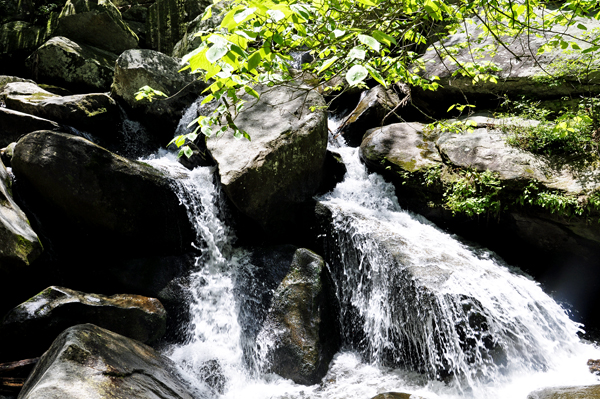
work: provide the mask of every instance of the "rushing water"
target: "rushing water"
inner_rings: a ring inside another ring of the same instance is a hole
[[[467,245],[438,229],[426,220],[402,210],[399,206],[392,187],[376,174],[369,174],[359,160],[357,150],[340,145],[339,151],[348,169],[345,180],[319,201],[332,213],[332,227],[325,240],[329,249],[326,255],[340,301],[344,347],[335,357],[322,384],[306,387],[264,372],[255,341],[257,325],[252,325],[253,313],[262,306],[258,267],[252,264],[251,249],[234,248],[235,237],[224,219],[226,214],[212,168],[198,168],[188,172],[170,155],[147,161],[177,177],[175,189],[197,230],[197,247],[200,255],[196,259],[189,289],[192,320],[187,329],[187,342],[165,349],[166,354],[178,364],[186,378],[196,387],[199,396],[209,398],[370,398],[381,392],[405,392],[428,398],[523,398],[534,389],[551,386],[592,384],[598,381],[586,368],[587,359],[600,357],[600,352],[591,345],[580,342],[577,336],[580,326],[569,320],[565,312],[530,279],[505,265],[488,251]]]

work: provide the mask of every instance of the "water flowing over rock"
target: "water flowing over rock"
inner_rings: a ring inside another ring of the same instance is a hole
[[[270,370],[299,384],[311,385],[319,382],[327,372],[330,361],[339,348],[339,334],[336,304],[331,278],[322,258],[309,250],[299,248],[295,253],[288,273],[274,292],[270,308],[258,341],[263,348]]]
[[[0,162],[0,273],[1,278],[0,289],[8,289],[10,284],[12,271],[16,267],[18,268],[29,265],[41,254],[43,249],[37,235],[32,229],[26,216],[13,199],[11,190],[12,180],[7,170],[2,162]]]
[[[102,136],[113,135],[120,120],[120,113],[115,101],[105,93],[99,93],[65,96],[56,96],[32,84],[26,83],[8,83],[0,93],[0,98],[3,98],[7,108],[22,112],[53,121]]]
[[[3,360],[13,360],[41,356],[61,332],[70,327],[80,324],[90,323],[147,344],[156,342],[166,331],[166,311],[157,299],[134,295],[118,294],[111,296],[89,294],[61,287],[52,286],[8,312],[0,325],[0,351]],[[15,345],[20,341],[23,345]]]
[[[172,180],[147,164],[122,158],[82,138],[70,135],[41,131],[27,135],[17,143],[12,161],[14,173],[23,184],[28,201],[32,203],[31,208],[52,231],[51,235],[74,254],[91,248],[102,249],[103,254],[119,254],[123,257],[156,254],[175,254],[188,249],[194,235],[184,208],[171,188]]]
[[[26,60],[26,64],[33,77],[37,80],[66,86],[78,91],[86,90],[97,91],[109,91],[113,80],[114,69],[117,55],[105,50],[83,44],[79,44],[65,37],[58,36],[50,39],[32,53]]]
[[[69,328],[59,335],[50,348],[40,360],[25,384],[19,396],[22,399],[56,399],[70,397],[97,399],[109,397],[172,399],[190,399],[195,396],[181,382],[172,362],[149,347],[136,341],[91,324],[85,324]]]
[[[120,12],[110,0],[68,0],[59,15],[55,35],[64,36],[74,41],[84,43],[118,54],[126,50],[138,47],[138,38],[135,34],[124,22]]]
[[[298,87],[281,86],[272,89],[262,88],[260,100],[250,100],[236,119],[237,126],[251,135],[252,141],[235,139],[229,131],[219,137],[213,137],[207,140],[208,149],[217,163],[221,182],[224,191],[238,210],[255,222],[266,231],[273,234],[289,232],[289,224],[299,215],[294,215],[294,207],[301,203],[310,199],[316,192],[322,180],[322,168],[326,155],[327,131],[325,113],[319,110],[309,111],[312,106],[319,107],[324,103],[322,97],[314,91]]]

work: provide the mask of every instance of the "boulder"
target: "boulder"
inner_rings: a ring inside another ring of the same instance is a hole
[[[53,121],[45,119],[29,114],[9,109],[4,107],[0,107],[0,146],[4,147],[16,141],[23,136],[34,131],[41,130],[46,130],[59,131],[63,130],[59,124]]]
[[[79,44],[65,37],[56,36],[50,39],[31,54],[25,62],[32,76],[38,81],[46,82],[69,87],[76,91],[84,90],[100,92],[109,91],[112,82],[117,55],[105,50],[83,44]]]
[[[258,337],[258,342],[261,348],[266,348],[265,357],[271,371],[300,384],[311,385],[320,382],[327,372],[329,364],[340,345],[336,302],[331,279],[322,257],[306,249],[299,249],[295,252],[288,272],[274,292],[269,310],[262,330]]]
[[[113,135],[120,120],[120,111],[115,101],[105,93],[96,93],[66,96],[47,95],[45,91],[35,85],[27,83],[8,83],[0,93],[0,97],[4,99],[7,108],[50,120],[101,136]]]
[[[7,170],[2,162],[0,162],[0,272],[2,277],[0,285],[2,289],[8,289],[10,275],[14,273],[14,269],[28,266],[39,257],[43,250],[42,246],[36,233],[32,230],[27,217],[13,199],[11,190],[12,180]]]
[[[0,75],[0,90],[2,90],[4,86],[8,83],[17,82],[23,82],[35,84],[33,80],[21,78],[16,76]]]
[[[64,36],[74,41],[84,43],[119,55],[126,50],[138,47],[138,38],[123,20],[120,12],[110,0],[68,0],[58,18],[57,26],[54,34],[58,36]]]
[[[107,397],[173,399],[190,399],[195,397],[182,382],[174,364],[168,359],[142,343],[90,324],[85,324],[69,328],[59,335],[41,359],[26,382],[19,396],[22,399],[36,399],[83,398],[98,399]]]
[[[85,293],[61,287],[51,286],[32,298],[9,311],[0,324],[0,341],[2,360],[13,360],[41,356],[64,329],[80,324],[91,323],[144,343],[154,343],[163,336],[166,330],[166,311],[157,299],[134,295],[119,294],[111,296]]]
[[[385,393],[381,393],[371,399],[419,399],[422,397],[405,393],[392,392],[389,392]]]
[[[280,86],[272,89],[258,88],[261,93],[260,99],[249,100],[236,119],[237,126],[249,134],[252,141],[235,139],[229,130],[219,137],[212,137],[207,140],[207,147],[218,165],[220,180],[224,191],[237,209],[271,234],[290,234],[289,223],[295,220],[294,207],[312,198],[321,183],[323,166],[326,155],[327,137],[326,114],[318,108],[324,104],[322,97],[314,91],[298,86]],[[310,107],[318,107],[313,113]]]
[[[6,23],[0,26],[0,54],[6,54],[33,50],[43,43],[45,39],[46,29],[45,27],[36,26],[24,21],[15,21]]]
[[[413,97],[428,105],[428,111],[445,113],[449,105],[459,102],[464,103],[465,99],[481,108],[496,103],[505,95],[512,99],[521,96],[531,96],[541,99],[559,99],[563,97],[591,96],[600,93],[600,74],[597,69],[600,65],[595,57],[559,47],[555,50],[538,55],[537,51],[551,40],[555,33],[532,32],[528,35],[524,30],[516,37],[504,38],[508,43],[507,47],[496,45],[492,36],[482,30],[477,22],[463,24],[468,28],[450,36],[444,40],[443,46],[439,43],[434,43],[421,58],[425,65],[425,70],[420,71],[424,78],[440,77],[438,84],[442,85],[436,92],[417,88],[413,90]],[[498,75],[498,83],[483,81],[473,84],[470,76],[454,75],[460,65],[472,63],[474,58],[478,63],[491,62],[502,70],[493,73]],[[584,49],[590,45],[578,40],[600,26],[599,22],[592,18],[582,18],[574,25],[564,30],[563,35],[577,43]],[[444,46],[452,52],[452,58],[441,60],[437,52],[445,53]],[[454,47],[467,41],[467,37],[471,37],[470,45]],[[586,26],[588,30],[581,30],[576,26],[580,23]]]
[[[74,255],[92,250],[100,250],[103,255],[118,254],[123,258],[138,256],[181,253],[189,248],[196,234],[189,222],[185,208],[171,188],[172,181],[162,173],[146,164],[122,158],[80,137],[46,131],[38,131],[25,136],[16,145],[12,162],[13,171],[22,185],[22,196],[30,203],[30,208],[38,217],[58,246]]]
[[[27,378],[39,360],[39,358],[32,359],[28,359],[5,363],[0,363],[0,399],[16,399],[17,396]]]
[[[593,385],[589,386],[559,387],[547,388],[535,391],[531,393],[527,396],[527,399],[596,399],[600,398],[600,385]]]
[[[159,51],[166,54],[172,54],[175,44],[184,36],[186,29],[186,23],[191,21],[199,15],[203,13],[205,9],[212,2],[205,0],[158,0],[148,8],[148,17],[146,23],[146,31],[147,35],[146,42],[149,48]]]
[[[175,45],[172,52],[173,57],[183,58],[183,57],[197,48],[202,42],[201,37],[197,34],[202,31],[209,31],[218,28],[224,16],[224,10],[223,3],[217,3],[212,5],[212,12],[211,17],[202,21],[203,15],[199,15],[190,22],[186,24],[186,27],[182,37]]]
[[[386,89],[379,85],[364,93],[355,109],[347,116],[338,129],[338,133],[342,134],[348,144],[355,147],[360,145],[366,131],[372,128],[379,127],[385,124],[396,122],[398,118],[391,112],[400,106],[400,99],[393,89]]]

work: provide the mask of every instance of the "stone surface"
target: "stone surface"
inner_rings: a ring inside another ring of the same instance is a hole
[[[359,146],[366,131],[372,128],[379,127],[383,124],[394,123],[398,119],[393,115],[387,115],[400,104],[400,100],[397,94],[391,89],[386,89],[379,85],[366,92],[356,107],[343,122],[338,129],[338,133],[342,134],[349,146]]]
[[[31,203],[30,207],[58,244],[74,254],[91,250],[102,250],[102,255],[119,254],[123,257],[132,256],[180,253],[189,248],[195,234],[189,222],[185,209],[171,188],[171,181],[160,172],[146,164],[122,158],[80,137],[45,131],[39,131],[26,136],[17,143],[12,161],[13,171],[23,185],[23,195]]]
[[[27,217],[13,199],[11,190],[12,180],[7,170],[2,162],[0,162],[0,270],[2,278],[0,280],[0,289],[7,289],[10,283],[9,277],[12,273],[13,269],[28,266],[39,257],[43,250],[42,246],[36,233],[32,230]]]
[[[541,389],[528,394],[527,399],[596,399],[600,398],[600,385],[593,385],[591,386],[559,387]]]
[[[7,313],[0,324],[0,351],[3,360],[14,360],[41,356],[61,332],[70,327],[80,324],[90,323],[144,343],[154,343],[163,336],[166,330],[166,311],[157,299],[134,295],[120,294],[109,296],[85,293],[61,287],[51,286]]]
[[[340,345],[339,331],[332,283],[323,259],[316,254],[306,249],[297,249],[294,254],[289,271],[275,290],[262,332],[258,335],[258,341],[261,348],[268,348],[265,355],[270,364],[270,370],[299,384],[311,385],[319,382],[327,373],[329,364]]]
[[[120,112],[115,101],[105,93],[96,93],[66,96],[51,95],[37,86],[27,83],[8,83],[0,93],[0,98],[3,98],[7,108],[26,113],[42,118],[55,121],[62,124],[74,127],[77,129],[103,136],[113,135],[120,120]]]
[[[113,79],[114,67],[117,57],[114,53],[83,44],[79,44],[65,37],[58,36],[50,39],[36,50],[26,59],[26,64],[32,75],[37,81],[46,82],[69,87],[76,91],[109,91]]]
[[[58,123],[21,112],[15,111],[4,107],[0,107],[0,146],[4,147],[16,141],[24,135],[39,130],[48,130],[59,131],[63,130]]]
[[[39,27],[23,21],[13,21],[0,26],[0,54],[6,54],[24,51],[33,50],[43,43],[46,37],[46,31],[45,27]]]
[[[223,12],[225,8],[219,3],[213,4],[211,17],[202,21],[203,15],[199,15],[190,22],[186,24],[185,30],[181,39],[175,44],[172,52],[172,56],[182,58],[187,54],[196,49],[201,43],[201,37],[195,35],[200,32],[218,28],[224,16]]]
[[[224,191],[237,209],[271,234],[290,232],[288,223],[294,219],[294,206],[308,200],[315,194],[322,180],[322,169],[326,154],[327,137],[326,114],[319,110],[311,112],[310,107],[324,104],[322,97],[317,93],[298,87],[281,86],[273,89],[258,88],[262,93],[259,101],[249,99],[245,109],[237,116],[236,125],[251,135],[251,141],[235,139],[231,132],[225,132],[222,136],[209,138],[207,142],[208,148],[218,165],[220,178]]]
[[[91,324],[85,324],[69,328],[59,335],[50,348],[40,360],[25,384],[19,396],[20,399],[54,399],[75,398],[98,399],[104,398],[175,399],[190,399],[194,397],[182,383],[173,363],[167,358],[159,354],[148,346]]]
[[[120,12],[110,0],[68,0],[59,15],[55,35],[64,36],[74,41],[84,43],[118,54],[126,50],[138,47],[138,38],[123,20]]]

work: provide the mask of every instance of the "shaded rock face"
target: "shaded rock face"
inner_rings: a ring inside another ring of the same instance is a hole
[[[527,399],[595,399],[600,398],[600,385],[594,385],[590,386],[560,387],[547,388],[535,391],[531,393],[527,396]]]
[[[116,54],[90,46],[79,44],[65,37],[58,36],[50,39],[36,50],[26,59],[26,64],[31,74],[36,80],[65,86],[77,91],[87,90],[92,91],[109,91],[112,83],[115,63],[117,58]]]
[[[171,399],[190,399],[194,397],[182,383],[171,361],[143,344],[91,324],[85,324],[69,328],[59,335],[50,348],[40,360],[25,384],[19,396],[22,399],[32,399],[36,398],[55,399],[73,397],[96,399],[111,397]]]
[[[182,58],[187,54],[196,49],[201,43],[201,37],[195,35],[199,32],[217,28],[220,24],[224,16],[223,12],[224,8],[222,4],[217,3],[212,5],[212,12],[211,17],[202,21],[203,15],[199,15],[186,25],[185,31],[179,41],[175,45],[172,52],[172,56]]]
[[[418,399],[419,397],[417,396],[404,393],[390,392],[386,393],[383,393],[376,396],[371,399]]]
[[[0,94],[0,98],[3,98],[7,108],[19,111],[74,127],[84,131],[106,136],[113,133],[117,126],[120,119],[119,110],[115,101],[106,94],[101,93],[66,96],[56,96],[32,84],[26,83],[8,83]]]
[[[120,157],[82,138],[65,134],[41,131],[27,135],[17,143],[12,161],[13,171],[23,185],[22,196],[30,203],[30,208],[39,218],[41,223],[48,228],[48,235],[64,250],[73,255],[93,249],[100,250],[103,255],[120,253],[121,257],[179,253],[188,248],[195,235],[187,217],[185,208],[171,189],[170,180],[148,165]]]
[[[118,294],[109,297],[95,294],[89,294],[61,287],[53,286],[46,289],[26,302],[19,305],[6,314],[0,325],[1,351],[3,360],[14,360],[41,356],[62,331],[77,324],[91,323],[144,343],[155,343],[166,331],[166,311],[157,299],[134,295]],[[19,341],[24,345],[16,345]]]
[[[449,47],[466,41],[468,34],[472,37],[471,45],[458,50],[453,56],[460,64],[472,62],[474,56],[480,62],[491,61],[497,64],[503,70],[499,74],[498,85],[491,82],[472,84],[472,77],[451,76],[459,67],[454,61],[441,61],[436,51],[430,48],[422,58],[426,65],[426,70],[422,72],[424,77],[438,76],[442,87],[435,92],[414,88],[413,97],[422,100],[427,106],[426,110],[445,112],[449,105],[459,102],[464,102],[465,95],[472,104],[483,105],[498,104],[498,99],[505,94],[512,98],[522,95],[540,98],[560,98],[565,96],[594,95],[600,91],[600,75],[597,60],[592,57],[558,49],[537,56],[538,49],[549,41],[551,35],[521,34],[514,38],[508,38],[508,48],[494,45],[491,35],[484,36],[481,42],[477,43],[477,38],[482,31],[477,24],[466,24],[469,32],[460,32],[445,39],[444,46]],[[564,32],[568,37],[573,38],[583,47],[587,46],[577,39],[585,36],[588,31],[572,26]],[[590,30],[598,27],[598,21],[593,19],[581,19],[581,23]],[[556,76],[549,85],[548,72]],[[469,54],[469,48],[474,49],[474,55]],[[437,47],[441,49],[440,43],[436,43]],[[495,48],[494,52],[488,48]]]
[[[13,200],[11,191],[12,181],[4,164],[0,161],[0,273],[1,278],[0,287],[6,289],[10,280],[8,278],[13,270],[12,269],[30,265],[35,259],[39,257],[43,250],[42,246],[35,232],[33,231],[25,214]]]
[[[119,54],[126,50],[138,47],[138,39],[134,32],[125,24],[119,11],[111,1],[107,0],[68,0],[59,16],[55,35],[67,37],[72,40],[88,44],[113,53]]]
[[[325,112],[319,111],[311,112],[310,107],[324,104],[322,97],[315,92],[298,87],[282,87],[266,90],[262,87],[260,100],[248,102],[246,107],[236,119],[236,124],[251,136],[252,141],[235,139],[229,131],[218,138],[214,137],[207,140],[207,147],[218,165],[220,178],[225,193],[238,210],[256,223],[270,234],[289,233],[289,223],[294,220],[294,207],[311,198],[318,189],[322,179],[322,168],[326,155],[327,133]]]
[[[348,116],[339,128],[338,132],[343,135],[348,145],[355,147],[360,145],[364,135],[367,130],[386,124],[396,122],[397,118],[391,113],[400,103],[398,95],[391,89],[387,90],[381,86],[377,86],[364,93],[359,103],[356,107]]]
[[[289,271],[274,293],[263,329],[258,338],[259,345],[266,348],[266,357],[271,371],[300,384],[311,385],[319,382],[327,373],[329,364],[340,345],[336,303],[331,278],[322,258],[307,249],[299,249],[295,251]]]
[[[59,131],[65,130],[56,122],[29,114],[9,109],[4,107],[0,107],[0,147],[8,146],[10,144],[16,141],[23,136],[34,131],[40,130]]]

